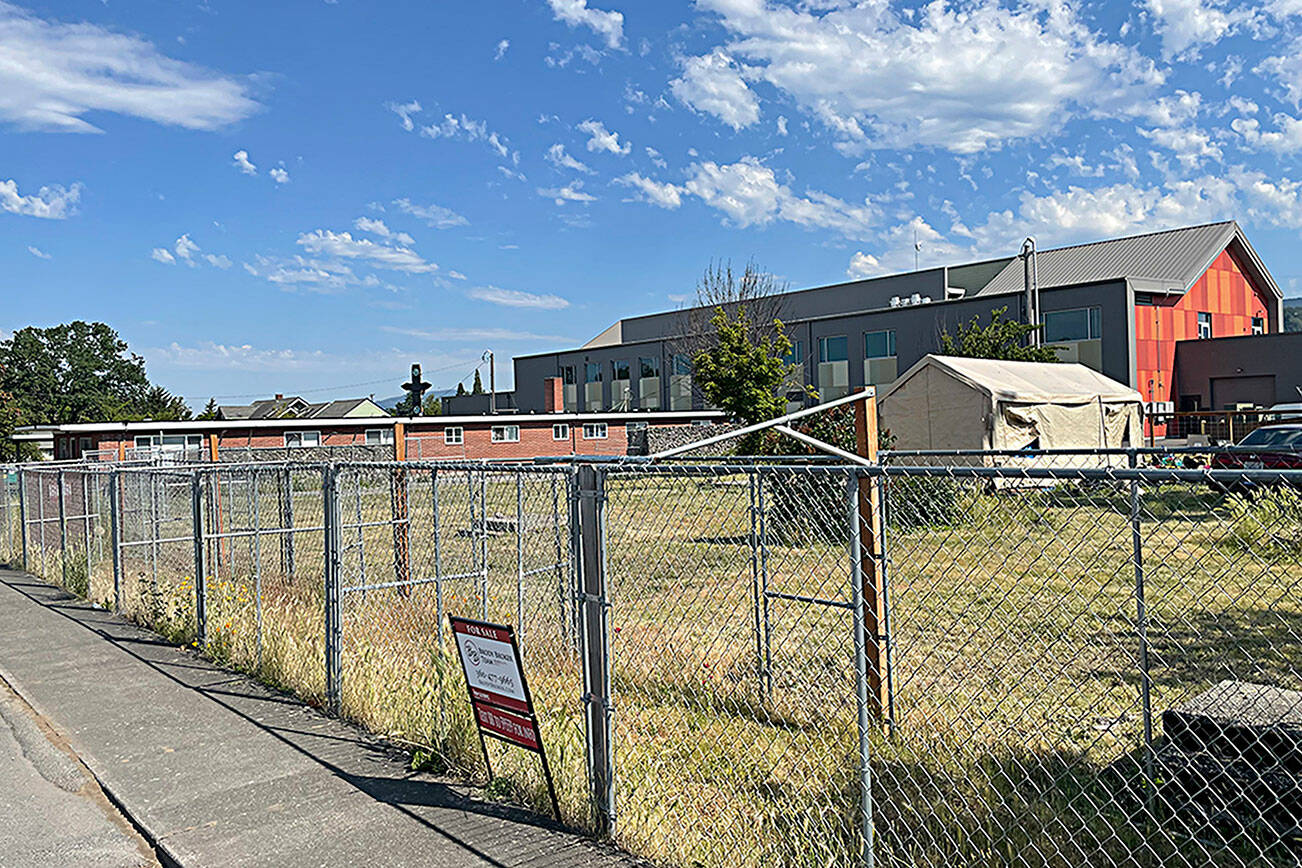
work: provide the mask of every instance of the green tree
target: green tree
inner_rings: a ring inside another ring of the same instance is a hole
[[[12,461],[35,460],[40,458],[39,448],[35,444],[14,442],[12,438],[17,428],[26,424],[22,411],[14,397],[7,392],[0,391],[0,461]]]
[[[1007,307],[991,311],[989,324],[982,326],[979,315],[975,315],[968,323],[960,324],[956,334],[952,335],[946,327],[940,335],[940,350],[942,355],[976,358],[1045,362],[1059,362],[1056,350],[1050,347],[1028,345],[1027,340],[1029,335],[1041,328],[1013,320],[1004,319]]]
[[[440,398],[432,395],[425,398],[422,407],[422,414],[425,416],[437,416],[442,414],[442,407]]]
[[[137,409],[137,413],[145,419],[156,421],[186,421],[192,419],[192,412],[182,397],[174,396],[162,386],[152,386]]]
[[[746,424],[753,424],[781,415],[787,404],[783,389],[788,377],[789,367],[784,360],[792,347],[780,320],[774,320],[770,332],[758,337],[745,308],[738,308],[732,316],[719,306],[710,321],[716,340],[693,356],[693,376],[708,402]]]
[[[26,424],[56,424],[124,420],[137,416],[149,390],[143,358],[131,352],[115,331],[105,324],[76,321],[48,328],[27,327],[17,331],[8,339],[0,342],[0,389],[11,393],[21,410]]]
[[[1285,302],[1284,313],[1283,330],[1289,332],[1297,332],[1302,331],[1302,299],[1290,299]]]
[[[456,394],[457,397],[466,396],[467,392],[465,388],[464,383],[458,383]]]
[[[480,395],[485,394],[485,392],[481,379],[480,371],[477,368],[474,373],[473,385],[471,392],[472,395]]]
[[[209,421],[218,419],[218,414],[219,408],[215,398],[210,398],[203,410],[195,419],[201,421]]]

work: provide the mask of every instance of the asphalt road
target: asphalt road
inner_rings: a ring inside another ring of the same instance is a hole
[[[0,679],[0,819],[0,866],[7,868],[82,866],[89,868],[136,868],[158,865],[150,849],[106,799],[92,776],[37,714]]]

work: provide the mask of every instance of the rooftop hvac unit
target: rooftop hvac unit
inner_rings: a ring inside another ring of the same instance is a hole
[[[899,307],[904,302],[899,295],[892,297],[889,302],[890,307]]]
[[[921,294],[915,292],[910,296],[909,303],[914,305],[922,303],[922,298]]]

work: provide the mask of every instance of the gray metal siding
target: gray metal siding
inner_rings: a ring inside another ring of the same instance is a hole
[[[1176,343],[1177,397],[1197,395],[1204,409],[1222,409],[1213,405],[1212,380],[1235,377],[1253,377],[1275,375],[1275,395],[1273,403],[1294,403],[1302,400],[1297,388],[1302,386],[1302,332],[1203,340],[1181,341]]]

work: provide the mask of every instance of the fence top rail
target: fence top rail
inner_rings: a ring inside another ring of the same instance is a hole
[[[1094,448],[1061,448],[1030,450],[1003,449],[999,450],[962,449],[881,450],[878,454],[883,458],[900,457],[984,456],[999,457],[1104,456],[1187,454],[1219,454],[1275,452],[1288,453],[1302,453],[1302,444],[1288,445],[1242,445],[1197,446]]]
[[[1077,468],[954,466],[947,465],[917,466],[822,464],[673,464],[642,462],[600,466],[598,471],[615,476],[641,476],[709,478],[732,475],[789,476],[801,475],[845,478],[904,477],[1029,480],[1066,482],[1085,481],[1162,483],[1167,482],[1232,484],[1238,482],[1291,485],[1302,489],[1302,470],[1268,470],[1185,468]]]

